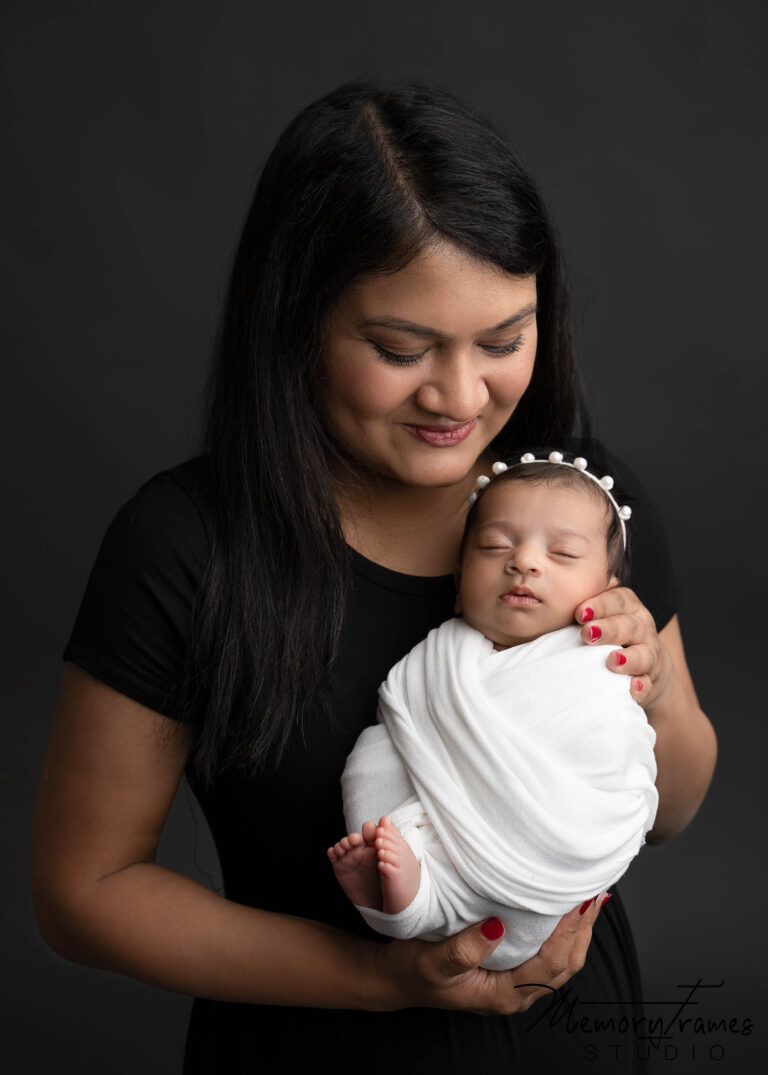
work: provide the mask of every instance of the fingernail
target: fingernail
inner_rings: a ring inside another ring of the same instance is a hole
[[[481,931],[486,939],[491,940],[495,940],[502,936],[504,932],[504,926],[500,919],[496,917],[492,917],[485,921],[481,927]]]
[[[595,641],[602,636],[602,631],[600,627],[596,625],[592,625],[589,629],[589,641]]]
[[[635,685],[635,690],[640,691],[644,690],[644,685],[642,681],[640,680],[636,680]]]
[[[623,652],[617,651],[616,654],[616,662],[618,666],[622,666],[626,664],[627,659]]]
[[[612,898],[612,894],[608,893],[603,899],[601,902],[601,908]]]
[[[594,903],[597,898],[597,894],[596,896],[592,898],[587,900],[580,906],[579,910],[579,914],[583,915],[590,906]]]
[[[581,622],[586,623],[593,619],[595,614],[592,608],[587,607],[582,611]]]

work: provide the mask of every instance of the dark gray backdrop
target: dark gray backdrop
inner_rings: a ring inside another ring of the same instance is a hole
[[[579,348],[601,435],[634,465],[654,493],[668,530],[684,593],[680,615],[694,679],[720,736],[721,758],[711,794],[693,825],[669,846],[644,852],[622,885],[634,922],[649,999],[677,1001],[684,982],[725,983],[701,993],[691,1015],[756,1021],[749,1038],[726,1029],[674,1034],[656,1054],[655,1072],[754,1072],[765,1059],[765,993],[757,952],[765,950],[762,786],[766,748],[762,614],[767,588],[761,541],[764,403],[766,19],[759,2],[561,2],[287,3],[206,2],[5,4],[0,31],[4,75],[2,272],[7,386],[4,392],[4,700],[2,906],[2,1050],[22,1057],[11,1070],[29,1072],[177,1072],[190,1001],[130,981],[64,963],[38,940],[28,899],[28,838],[35,789],[60,675],[60,655],[103,530],[119,505],[150,475],[192,454],[202,379],[230,257],[258,168],[279,131],[298,108],[350,76],[419,76],[469,96],[502,126],[537,175],[559,223],[572,274]],[[164,863],[217,882],[217,863],[197,810],[182,788],[161,850]]]

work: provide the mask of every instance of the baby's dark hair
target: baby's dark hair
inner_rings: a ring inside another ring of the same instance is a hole
[[[616,576],[621,584],[627,580],[629,572],[629,535],[627,531],[627,549],[624,548],[621,523],[614,506],[597,483],[574,467],[558,465],[545,461],[511,465],[500,474],[494,475],[489,484],[480,493],[472,505],[466,519],[459,555],[459,563],[463,560],[466,542],[476,520],[478,505],[487,489],[501,482],[513,482],[537,485],[563,486],[577,488],[586,492],[597,504],[602,506],[608,512],[608,522],[606,536],[606,554],[608,577]],[[572,462],[572,457],[563,452],[565,462]]]

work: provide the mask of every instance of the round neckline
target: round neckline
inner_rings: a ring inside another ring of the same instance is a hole
[[[453,575],[423,576],[411,575],[393,570],[368,559],[352,547],[347,545],[353,571],[375,583],[388,589],[406,593],[428,595],[442,595],[448,590],[453,591],[455,587]]]

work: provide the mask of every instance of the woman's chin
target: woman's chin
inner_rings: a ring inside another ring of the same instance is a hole
[[[433,488],[449,488],[471,484],[471,478],[476,460],[470,459],[459,464],[434,466],[426,466],[416,469],[408,469],[399,477],[402,484],[416,488],[426,489]]]
[[[399,469],[400,479],[405,484],[421,487],[452,487],[470,482],[485,449],[483,445],[471,447],[462,445],[460,450],[456,448],[445,448],[429,449],[430,454],[420,453],[417,459],[405,461]]]

